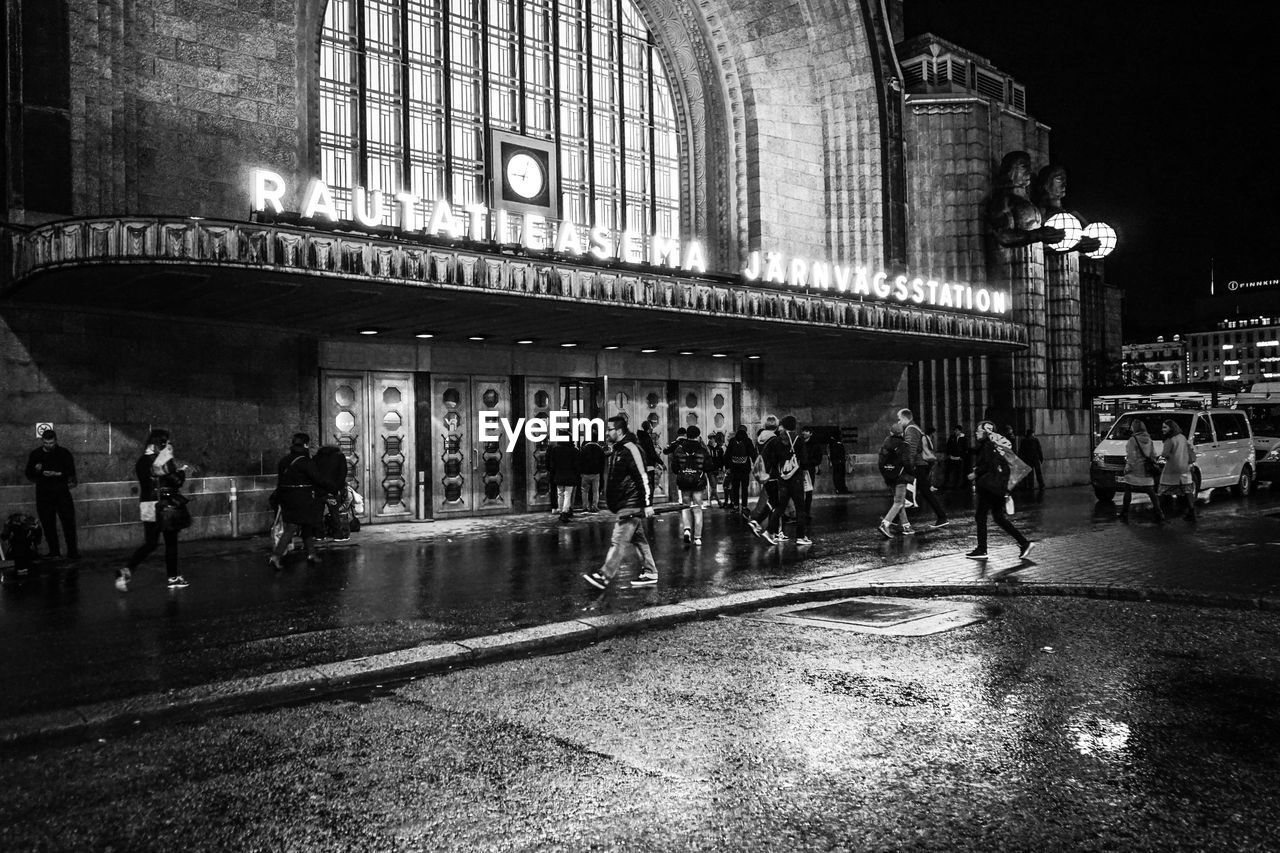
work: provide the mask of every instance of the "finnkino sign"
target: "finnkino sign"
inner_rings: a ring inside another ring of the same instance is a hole
[[[536,251],[550,251],[569,259],[641,263],[694,274],[707,273],[705,249],[699,240],[680,241],[676,238],[630,230],[615,231],[599,225],[584,226],[566,219],[556,222],[538,214],[516,212],[473,204],[465,206],[466,222],[446,200],[431,201],[429,215],[420,214],[422,199],[406,191],[391,195],[357,186],[352,191],[352,220],[341,220],[332,190],[324,181],[313,177],[303,190],[300,218],[341,224],[354,230],[384,228],[386,215],[393,212],[401,232],[481,243],[501,242]],[[757,282],[950,310],[1005,315],[1011,308],[1008,292],[927,278],[890,274],[883,270],[758,250],[751,252],[739,276],[747,283]],[[284,214],[284,200],[290,188],[283,175],[263,169],[250,170],[251,209],[256,212]],[[514,225],[519,239],[510,239]],[[583,251],[583,234],[587,236],[587,249]]]

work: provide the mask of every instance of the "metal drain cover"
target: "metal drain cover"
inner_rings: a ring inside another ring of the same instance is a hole
[[[986,620],[977,602],[942,599],[907,599],[869,596],[846,599],[819,605],[805,604],[769,609],[747,617],[791,624],[799,624],[865,633],[898,636],[926,636]]]

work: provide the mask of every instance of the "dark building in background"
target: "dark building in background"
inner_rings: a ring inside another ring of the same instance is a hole
[[[814,20],[743,0],[447,3],[436,0],[13,0],[6,4],[6,275],[0,286],[0,353],[5,404],[0,435],[12,458],[0,468],[0,505],[18,507],[29,500],[19,463],[39,424],[52,423],[81,466],[80,513],[86,546],[125,541],[138,512],[129,472],[149,427],[170,428],[181,459],[194,465],[198,531],[224,533],[234,486],[244,530],[265,527],[274,463],[298,429],[344,448],[371,522],[536,509],[548,500],[542,450],[479,437],[479,411],[521,418],[561,408],[586,417],[624,412],[666,434],[694,422],[707,434],[790,412],[806,424],[843,429],[854,454],[871,452],[898,406],[910,404],[940,427],[998,412],[1038,431],[1046,445],[1051,483],[1083,482],[1089,453],[1084,406],[1027,385],[1024,352],[1064,352],[1097,322],[1079,288],[1053,303],[989,276],[983,208],[1002,154],[1019,148],[1048,163],[1048,129],[1029,115],[1021,87],[988,63],[934,39],[901,45],[899,3],[828,3]],[[946,48],[950,78],[941,92],[933,45]],[[1081,375],[1079,347],[1057,380]]]

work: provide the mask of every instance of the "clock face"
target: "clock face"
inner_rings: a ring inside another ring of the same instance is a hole
[[[507,181],[511,189],[520,196],[527,199],[532,199],[538,196],[544,188],[545,180],[542,166],[536,158],[527,153],[519,152],[511,156],[507,161],[505,172]]]

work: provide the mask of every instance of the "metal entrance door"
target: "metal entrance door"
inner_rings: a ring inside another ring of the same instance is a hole
[[[626,414],[632,431],[639,432],[641,422],[648,421],[653,425],[656,437],[655,441],[659,454],[667,442],[667,405],[664,382],[657,380],[623,380],[609,381],[609,399],[606,404],[607,416],[621,413]],[[657,476],[653,498],[655,502],[666,500],[668,493],[668,476]]]
[[[484,442],[479,441],[479,414],[481,410],[496,411],[499,418],[511,418],[510,382],[507,378],[456,376],[452,377],[433,377],[431,406],[433,441],[432,475],[433,479],[433,514],[438,517],[509,512],[511,508],[511,461],[506,449],[505,433],[498,441]]]
[[[553,491],[550,484],[547,460],[548,442],[544,441],[534,446],[529,446],[526,451],[527,491],[526,498],[528,510],[550,509],[552,503]],[[559,380],[528,378],[525,383],[526,390],[525,411],[530,418],[547,418],[551,409],[558,405]]]
[[[339,373],[326,371],[323,376],[322,425],[322,443],[334,443],[343,451],[348,463],[348,483],[364,497],[365,513],[362,520],[372,523],[409,520],[415,517],[414,494],[414,403],[412,374],[372,372]]]
[[[726,441],[732,436],[735,426],[733,422],[732,388],[729,384],[695,383],[681,383],[679,392],[680,425],[685,427],[697,425],[702,435],[702,440],[709,444],[711,436],[718,432],[724,433]]]

